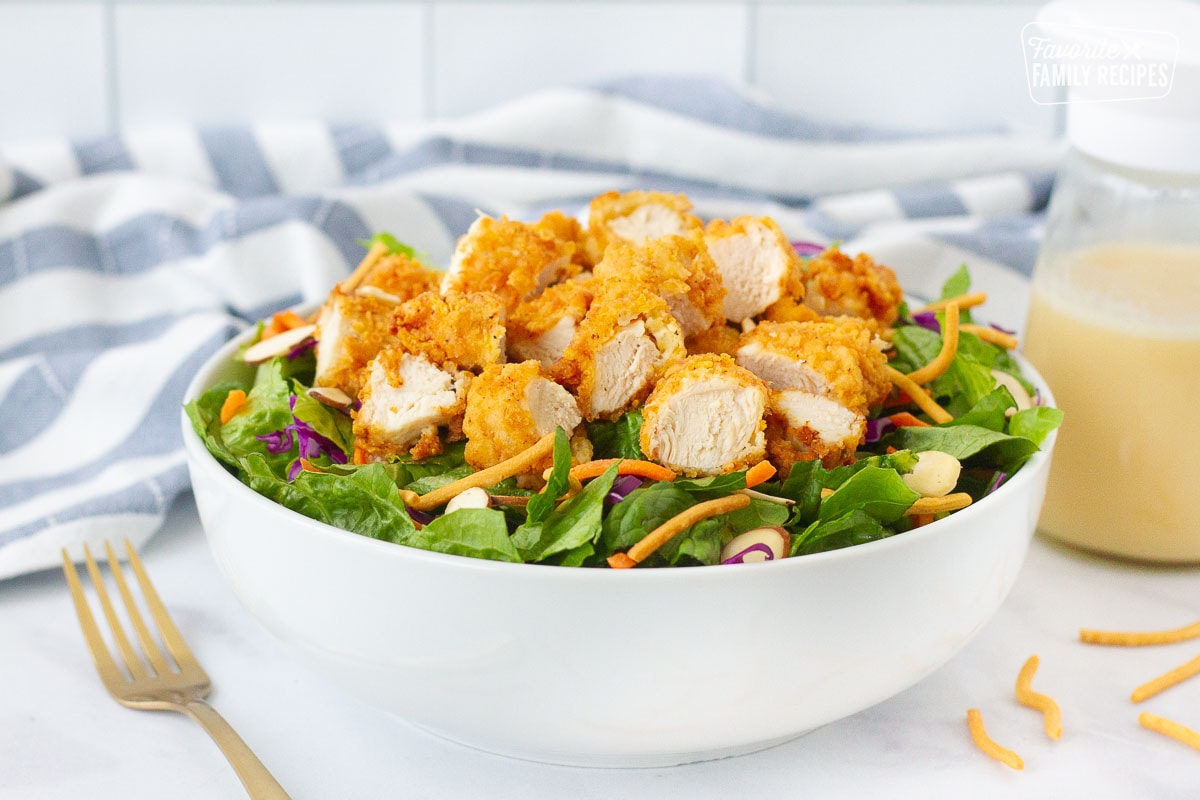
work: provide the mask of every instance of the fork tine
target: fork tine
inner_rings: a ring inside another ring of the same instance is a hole
[[[162,676],[168,674],[172,671],[158,645],[154,640],[134,599],[126,581],[118,559],[111,543],[106,540],[105,547],[111,572],[114,578],[132,624],[145,654],[157,675]]]
[[[151,614],[169,651],[183,672],[193,670],[203,674],[203,670],[187,645],[171,618],[155,589],[140,559],[127,537],[124,541],[129,562],[134,571]]]
[[[104,614],[108,621],[114,639],[130,674],[135,680],[148,675],[144,665],[132,647],[121,623],[117,616],[110,600],[97,564],[86,542],[84,545],[87,567]]]
[[[75,566],[69,556],[67,550],[62,548],[63,570],[72,596],[79,621],[89,650],[103,682],[110,688],[127,682],[126,678],[113,659],[107,645],[99,631],[89,606]]]

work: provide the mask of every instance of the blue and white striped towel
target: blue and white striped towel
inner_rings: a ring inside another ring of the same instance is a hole
[[[783,112],[738,89],[700,79],[641,77],[595,87],[543,92],[468,118],[414,125],[262,125],[240,129],[156,128],[88,141],[48,140],[0,145],[0,578],[53,566],[61,546],[121,535],[140,543],[157,529],[173,499],[188,487],[178,423],[183,389],[202,361],[230,335],[261,316],[299,301],[318,299],[356,264],[372,231],[388,230],[443,265],[478,210],[525,218],[555,207],[578,213],[592,195],[612,189],[646,188],[689,193],[702,216],[771,213],[794,238],[844,241],[883,256],[910,289],[932,288],[964,258],[991,265],[995,277],[1019,285],[1033,263],[1040,219],[1060,147],[999,132],[922,137],[831,127]],[[1009,323],[1023,310],[1018,296],[1007,311]]]

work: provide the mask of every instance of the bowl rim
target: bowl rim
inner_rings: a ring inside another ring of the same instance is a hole
[[[235,477],[212,455],[192,427],[189,417],[181,404],[180,415],[186,455],[191,472],[202,469],[214,478],[222,491],[242,494],[247,502],[260,504],[269,513],[282,513],[314,535],[343,542],[347,546],[376,550],[381,558],[410,558],[449,568],[460,568],[472,571],[553,580],[620,580],[624,581],[725,580],[754,575],[763,570],[800,570],[831,562],[850,561],[882,555],[893,549],[911,547],[929,538],[944,535],[986,513],[1010,495],[1030,481],[1047,468],[1059,430],[1055,428],[1020,469],[992,493],[943,519],[904,533],[848,547],[800,556],[743,565],[741,569],[714,569],[722,565],[702,565],[694,567],[620,570],[589,568],[569,568],[556,565],[506,562],[421,549],[356,533],[307,517],[258,493]],[[217,373],[233,362],[232,356],[254,333],[257,326],[251,325],[223,345],[202,364],[188,384],[182,403],[189,403],[214,384]],[[1011,353],[1027,378],[1038,390],[1044,406],[1056,407],[1053,395],[1044,378],[1022,354]],[[292,309],[303,316],[312,312],[319,304],[302,304]],[[207,538],[209,532],[201,520]]]

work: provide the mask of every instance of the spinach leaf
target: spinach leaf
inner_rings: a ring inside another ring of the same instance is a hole
[[[1063,411],[1056,408],[1043,406],[1024,409],[1017,412],[1009,421],[1009,431],[1010,435],[1023,437],[1032,441],[1039,447],[1052,430],[1060,426],[1064,417]]]
[[[603,523],[601,536],[602,550],[606,555],[630,548],[646,535],[667,520],[698,502],[689,493],[668,482],[655,482],[636,489],[623,500],[612,508]]]
[[[1006,387],[998,386],[978,401],[969,411],[945,424],[949,426],[962,425],[973,425],[996,431],[1003,432],[1008,422],[1006,415],[1007,410],[1016,406],[1016,402]]]
[[[640,445],[640,434],[643,422],[643,417],[640,408],[627,412],[612,422],[600,421],[592,422],[587,424],[588,438],[592,442],[595,458],[620,458],[643,459],[647,458]]]
[[[917,462],[915,454],[907,450],[899,450],[896,452],[864,457],[851,464],[838,467],[828,472],[823,483],[823,488],[837,489],[859,471],[871,467],[895,471],[902,475],[911,472]]]
[[[856,472],[837,489],[822,501],[819,516],[820,522],[827,522],[842,516],[854,510],[861,510],[885,524],[898,520],[921,495],[908,487],[896,471],[879,467],[869,466]]]
[[[536,495],[531,498],[527,507],[527,523],[532,524],[540,523],[553,509],[559,498],[567,492],[569,481],[569,471],[571,463],[571,452],[568,438],[564,430],[559,426],[555,432],[552,472],[544,488]]]
[[[425,494],[472,474],[476,471],[470,464],[464,464],[459,466],[450,468],[440,473],[429,473],[408,483],[403,487],[419,494]]]
[[[498,509],[460,509],[436,519],[422,529],[412,532],[405,543],[426,550],[500,561],[521,562],[522,558],[510,539],[505,514]]]
[[[888,537],[893,534],[880,521],[861,509],[853,509],[840,516],[830,519],[823,519],[812,523],[799,534],[793,534],[790,555],[795,556],[827,551],[851,546]]]
[[[971,458],[981,464],[999,467],[1010,473],[1037,451],[1038,446],[1033,440],[1020,436],[1014,436],[975,425],[964,424],[944,427],[901,427],[884,438],[884,443],[899,449],[910,449],[914,451],[940,450],[954,456],[964,462]]]
[[[594,543],[601,533],[604,499],[610,490],[617,473],[618,465],[614,463],[600,476],[590,481],[579,494],[552,511],[542,521],[526,523],[517,528],[512,537],[513,542],[525,560],[535,562],[556,554],[574,550],[582,545]]]
[[[721,475],[698,478],[679,478],[672,482],[674,486],[691,494],[698,500],[707,500],[725,496],[737,490],[746,488],[745,470]]]
[[[825,486],[825,481],[829,474],[823,467],[820,461],[814,460],[794,463],[777,494],[782,497],[795,501],[789,525],[797,524],[802,522],[806,524],[816,519],[821,502],[821,491]]]

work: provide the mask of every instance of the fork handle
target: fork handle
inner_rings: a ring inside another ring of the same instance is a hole
[[[179,706],[183,712],[198,722],[218,745],[242,782],[252,800],[292,800],[289,796],[228,722],[203,700],[191,700]]]

